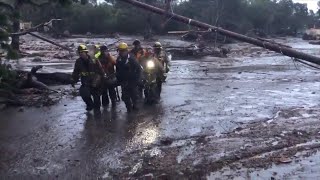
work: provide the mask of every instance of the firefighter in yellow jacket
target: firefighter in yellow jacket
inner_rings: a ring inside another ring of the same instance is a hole
[[[165,73],[167,73],[169,72],[169,68],[170,64],[169,59],[160,42],[155,42],[153,48],[153,58],[157,59],[162,67],[161,66],[162,70],[163,71],[159,71],[162,73],[159,73],[157,79],[158,92],[159,98],[162,90],[162,84],[165,80],[166,78]]]
[[[79,81],[79,79],[81,80],[80,95],[87,106],[86,110],[90,111],[93,109],[100,109],[101,104],[100,97],[101,85],[102,77],[104,76],[104,72],[102,70],[100,63],[96,61],[93,61],[88,54],[88,50],[86,46],[84,45],[80,45],[77,50],[80,57],[76,60],[74,68],[72,75],[73,81],[73,85]]]

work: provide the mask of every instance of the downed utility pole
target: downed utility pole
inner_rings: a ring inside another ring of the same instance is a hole
[[[279,45],[253,38],[240,34],[230,31],[214,26],[198,21],[179,15],[174,13],[168,12],[160,8],[155,7],[135,0],[119,0],[128,3],[146,10],[156,13],[156,14],[165,15],[169,18],[186,24],[201,28],[205,30],[211,31],[215,31],[221,34],[222,35],[230,37],[237,40],[245,42],[271,50],[282,54],[291,57],[304,60],[315,64],[320,65],[320,57],[318,57],[294,50],[294,49],[283,46],[279,46]]]
[[[67,51],[71,52],[73,51],[69,48],[65,46],[59,44],[53,41],[43,37],[31,32],[29,32],[27,33],[42,40],[50,43],[57,46],[62,48],[63,49],[67,50]]]

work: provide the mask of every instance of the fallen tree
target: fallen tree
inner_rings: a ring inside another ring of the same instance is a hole
[[[37,73],[34,75],[37,79],[39,81],[47,85],[67,85],[72,83],[72,81],[71,74],[58,72],[54,72],[56,73]]]
[[[43,68],[42,64],[37,66],[33,67],[30,72],[25,72],[21,71],[18,73],[23,74],[27,74],[26,78],[22,78],[17,85],[17,87],[21,89],[26,88],[33,88],[45,90],[50,90],[48,86],[49,85],[62,85],[71,84],[72,82],[72,78],[71,74],[65,73],[56,72],[54,73],[38,73],[37,71]]]
[[[46,85],[59,84],[71,84],[71,74],[58,73],[48,74],[37,73],[38,70],[42,68],[42,66],[37,66],[32,68],[30,72],[16,71],[11,69],[11,66],[0,61],[0,104],[12,105],[17,106],[28,105],[32,106],[51,105],[58,101],[48,96],[53,93],[60,97],[60,92],[51,89]]]
[[[320,45],[320,41],[310,41],[309,44],[316,45]]]
[[[84,35],[71,34],[67,36],[64,37],[71,38],[120,38],[120,35],[117,33],[113,33],[111,34],[100,35],[96,34]]]

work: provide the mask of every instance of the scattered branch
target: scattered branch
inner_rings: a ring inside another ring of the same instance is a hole
[[[0,26],[0,31],[4,33],[8,33],[7,30],[1,27]]]
[[[25,3],[29,3],[31,5],[38,7],[42,7],[51,3],[50,1],[45,2],[41,3],[39,3],[39,4],[31,0],[26,0]]]
[[[33,32],[37,30],[37,29],[41,27],[48,26],[54,21],[59,21],[62,19],[51,19],[50,21],[43,23],[40,24],[31,28],[21,32],[11,33],[9,34],[12,36],[19,36],[27,34],[31,32]]]
[[[294,61],[296,61],[303,64],[307,66],[315,69],[320,70],[320,67],[309,63],[299,59],[295,58],[294,57]]]
[[[0,2],[0,7],[3,7],[8,9],[12,11],[14,10],[14,7],[9,4],[2,2]]]

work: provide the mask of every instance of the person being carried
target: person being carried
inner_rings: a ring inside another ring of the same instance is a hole
[[[103,45],[100,48],[100,55],[97,57],[101,64],[103,70],[105,74],[105,78],[103,83],[102,92],[102,105],[105,107],[109,105],[111,99],[112,106],[115,107],[116,105],[116,100],[115,81],[115,76],[116,78],[115,71],[116,59],[110,54],[108,49],[107,46]],[[109,97],[110,95],[110,99],[109,101]]]

